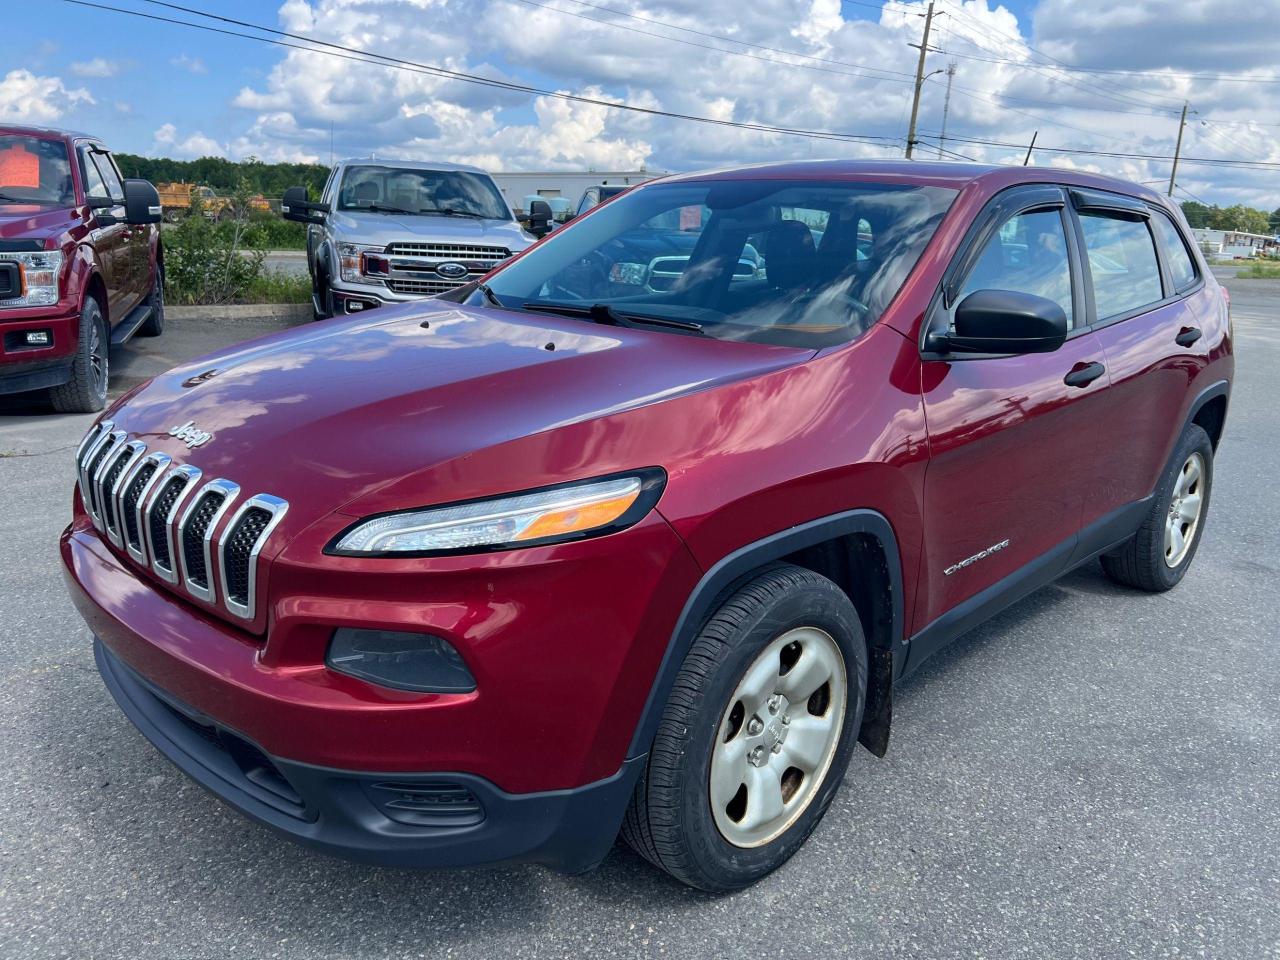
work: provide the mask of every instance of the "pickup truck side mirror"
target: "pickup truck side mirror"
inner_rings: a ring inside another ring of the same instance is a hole
[[[537,237],[544,236],[551,231],[552,212],[549,204],[542,200],[535,200],[530,203],[529,213],[518,219],[525,224],[527,231]]]
[[[306,186],[297,186],[286,189],[281,204],[281,212],[284,219],[305,224],[323,224],[330,209],[329,204],[318,201],[307,201]]]
[[[956,308],[954,316],[954,331],[932,337],[930,347],[944,352],[996,354],[1052,353],[1063,345],[1069,330],[1069,322],[1061,305],[1054,301],[1027,293],[1003,290],[978,290],[968,295]]]
[[[162,220],[162,208],[157,189],[148,181],[140,179],[128,179],[124,181],[125,207],[125,222],[132,225],[142,225],[158,223]]]

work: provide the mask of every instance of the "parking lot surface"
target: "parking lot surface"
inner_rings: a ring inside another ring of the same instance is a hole
[[[1280,956],[1280,497],[1280,282],[1232,280],[1238,373],[1204,540],[1187,580],[1171,593],[1152,597],[1115,587],[1094,563],[1028,598],[939,655],[897,692],[891,750],[884,761],[860,751],[824,823],[790,864],[747,892],[716,898],[680,887],[619,846],[597,873],[568,879],[533,867],[446,873],[394,871],[352,865],[307,852],[235,814],[181,776],[127,723],[96,676],[88,632],[65,596],[56,548],[73,487],[72,453],[91,418],[56,416],[25,400],[0,401],[0,767],[0,956],[9,957],[764,957],[1069,958],[1200,956],[1241,959]],[[140,341],[116,365],[124,378],[273,327],[267,324],[173,325],[161,341]]]

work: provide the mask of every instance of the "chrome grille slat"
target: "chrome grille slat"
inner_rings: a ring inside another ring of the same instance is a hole
[[[110,434],[113,424],[109,421],[104,421],[94,426],[86,435],[77,449],[76,458],[77,478],[81,500],[91,517],[89,473],[88,466],[97,447],[103,443],[105,437]]]
[[[147,539],[147,550],[151,558],[151,568],[162,579],[172,584],[178,583],[177,566],[173,561],[173,546],[172,527],[181,507],[200,479],[201,471],[192,466],[184,465],[176,468],[168,474],[144,514],[144,522]]]
[[[86,486],[89,496],[86,507],[94,524],[99,530],[103,530],[102,505],[100,501],[101,477],[103,471],[111,460],[114,449],[124,441],[126,434],[122,431],[104,432],[102,437],[91,449],[87,457],[86,478]]]
[[[244,502],[228,524],[219,547],[219,566],[224,604],[233,614],[250,621],[256,616],[257,562],[262,549],[288,509],[287,502],[273,495],[259,494]]]
[[[121,517],[121,495],[133,472],[145,453],[146,445],[140,441],[133,441],[124,445],[121,452],[114,458],[113,465],[104,478],[101,494],[104,507],[104,523],[108,537],[113,544],[120,548],[124,545],[123,536],[124,524]]]
[[[239,486],[225,479],[216,479],[208,482],[194,495],[177,526],[174,541],[178,549],[183,582],[187,591],[193,596],[211,603],[215,601],[212,549],[212,540],[220,521],[233,504],[239,492]]]
[[[119,509],[123,511],[124,521],[124,546],[129,555],[140,564],[146,566],[148,561],[146,509],[151,493],[164,478],[171,460],[167,454],[157,452],[149,455],[142,461],[122,496]]]
[[[511,251],[504,246],[460,244],[404,242],[395,242],[388,245],[385,252],[391,256],[414,256],[446,260],[457,259],[488,259],[496,262],[505,259],[511,255]]]
[[[424,293],[429,294],[443,293],[456,288],[470,281],[466,278],[455,281],[447,280],[396,278],[392,278],[387,281],[388,287],[394,292],[404,294]]]

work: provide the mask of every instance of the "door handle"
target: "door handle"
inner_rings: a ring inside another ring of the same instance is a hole
[[[1073,387],[1084,387],[1100,377],[1105,373],[1105,367],[1101,362],[1094,362],[1077,364],[1064,378],[1064,384]]]
[[[1179,345],[1185,347],[1189,347],[1201,338],[1203,332],[1197,327],[1183,327],[1175,338],[1175,342]]]

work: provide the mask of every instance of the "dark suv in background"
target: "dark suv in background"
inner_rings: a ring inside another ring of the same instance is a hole
[[[163,258],[159,234],[160,204],[155,188],[143,180],[124,180],[108,149],[94,136],[47,129],[0,125],[0,394],[46,389],[59,412],[94,412],[105,406],[111,348],[137,334],[159,336],[164,325]]]

